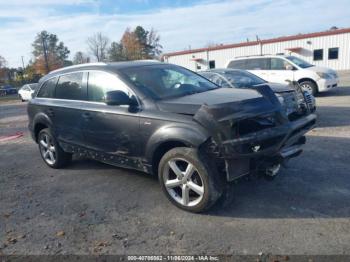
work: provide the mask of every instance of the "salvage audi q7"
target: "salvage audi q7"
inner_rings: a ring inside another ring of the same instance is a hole
[[[29,126],[33,139],[37,142],[41,156],[47,165],[53,168],[61,168],[68,164],[74,153],[117,166],[134,169],[158,175],[162,190],[172,203],[183,209],[194,212],[199,212],[209,208],[221,195],[226,183],[252,173],[258,172],[270,177],[276,176],[282,162],[298,155],[302,152],[301,146],[306,142],[304,134],[315,126],[316,116],[311,113],[306,103],[295,108],[297,117],[289,119],[275,95],[268,86],[261,85],[254,90],[244,89],[221,88],[199,75],[180,66],[151,61],[88,64],[64,68],[51,72],[40,80],[38,89],[28,105]]]

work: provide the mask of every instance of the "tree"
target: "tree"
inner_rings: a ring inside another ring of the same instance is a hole
[[[49,54],[51,53],[47,54],[47,58],[44,57],[46,56],[41,56],[37,58],[33,64],[36,74],[40,74],[43,75],[48,73],[48,71],[51,71],[62,67],[65,66],[65,61],[62,61],[58,59],[57,58],[54,54]]]
[[[7,62],[5,58],[0,55],[0,80],[5,79],[6,75],[6,70]]]
[[[148,41],[148,36],[149,32],[145,30],[142,26],[137,26],[134,31],[134,33],[141,47],[141,51],[142,57],[146,57],[149,55],[147,55],[149,50]]]
[[[145,30],[142,26],[137,26],[134,31],[134,33],[142,47],[141,46],[142,52],[142,58],[145,59],[153,59],[159,56],[161,53],[162,46],[160,44],[160,37],[157,33],[153,28],[149,31]]]
[[[35,61],[34,64],[38,64],[38,68],[34,66],[40,73],[46,73],[49,71],[63,66],[70,52],[63,42],[59,42],[57,35],[48,33],[47,31],[42,31],[38,33],[32,45],[33,47],[33,53]],[[44,67],[41,66],[44,65]]]
[[[128,60],[136,60],[143,59],[146,57],[143,55],[144,47],[135,33],[129,30],[131,29],[127,28],[122,37],[121,41],[121,45],[123,50],[123,54],[127,61]]]
[[[116,42],[112,42],[110,48],[108,50],[108,60],[111,61],[122,61],[126,60],[126,59],[123,53],[123,48],[122,44]]]
[[[0,68],[6,67],[7,63],[6,59],[0,55]]]
[[[106,60],[107,56],[107,52],[109,41],[108,37],[103,35],[100,31],[99,33],[97,33],[87,39],[87,42],[90,52],[94,55],[98,62]]]
[[[162,46],[159,44],[160,38],[154,29],[152,29],[149,31],[145,30],[142,26],[138,26],[132,31],[128,27],[125,31],[119,43],[115,42],[112,43],[108,51],[108,56],[110,61],[136,60],[143,59],[153,59],[157,58],[161,53]]]
[[[73,64],[79,64],[88,63],[90,60],[88,56],[82,52],[80,51],[79,51],[75,53],[73,60]]]
[[[147,53],[149,57],[153,59],[155,58],[159,58],[160,54],[161,56],[163,46],[160,43],[160,37],[159,35],[152,27],[151,31],[148,32],[148,37],[147,41],[148,51]]]

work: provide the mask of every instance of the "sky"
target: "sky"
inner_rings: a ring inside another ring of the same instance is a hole
[[[37,33],[44,30],[57,35],[71,51],[70,58],[78,51],[88,52],[86,39],[97,32],[101,32],[109,37],[110,41],[119,41],[123,33],[127,27],[133,28],[140,24],[147,29],[153,28],[159,33],[164,52],[178,51],[190,48],[198,48],[212,44],[223,44],[243,42],[249,39],[254,40],[257,34],[262,39],[301,33],[307,33],[327,30],[334,25],[340,28],[350,27],[350,0],[214,0],[71,0],[0,0],[0,53],[8,62],[8,66],[13,67],[21,66],[22,55],[26,65],[31,58],[32,44]]]

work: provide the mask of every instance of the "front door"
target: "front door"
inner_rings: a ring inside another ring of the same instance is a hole
[[[138,106],[133,107],[113,105],[114,106],[105,104],[106,93],[110,91],[115,91],[117,90],[125,92],[130,97],[134,96],[130,90],[117,76],[110,73],[99,71],[90,71],[88,77],[88,101],[84,106],[85,111],[82,114],[84,125],[85,144],[87,148],[101,153],[107,162],[113,162],[128,161],[127,158],[131,158],[139,156],[139,140],[139,121]],[[98,152],[96,156],[98,158]]]
[[[279,58],[271,58],[271,68],[268,73],[269,74],[268,79],[270,80],[268,81],[273,83],[288,84],[288,81],[294,81],[294,71],[292,70],[293,66],[287,61],[283,59]]]
[[[265,80],[266,81],[270,82],[269,76],[270,64],[270,60],[269,58],[261,57],[259,58],[252,58],[246,59],[245,68],[250,72]]]

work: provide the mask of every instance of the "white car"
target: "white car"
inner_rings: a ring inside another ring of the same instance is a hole
[[[295,56],[277,55],[265,55],[261,56],[253,56],[237,58],[229,61],[226,67],[236,69],[245,69],[269,82],[285,84],[290,81],[297,81],[303,89],[308,91],[314,95],[320,92],[329,90],[338,86],[339,80],[337,73],[332,69],[316,66],[313,65]]]
[[[26,84],[19,89],[18,94],[22,102],[27,101],[28,101],[32,98],[32,94],[34,93],[38,86],[37,83],[32,83],[34,84]]]

